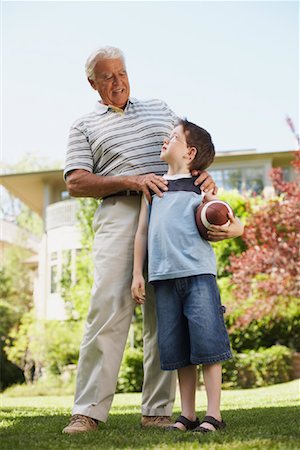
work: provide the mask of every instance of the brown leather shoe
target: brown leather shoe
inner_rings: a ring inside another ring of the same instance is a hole
[[[90,417],[83,415],[77,414],[72,416],[69,425],[68,425],[64,428],[62,432],[64,433],[71,434],[86,432],[96,431],[97,429],[98,422]]]
[[[172,424],[171,417],[167,416],[142,416],[141,422],[141,426],[144,427],[157,427],[162,428],[170,426]]]

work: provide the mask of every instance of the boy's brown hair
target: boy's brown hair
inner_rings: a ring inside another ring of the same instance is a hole
[[[189,166],[189,171],[196,170],[205,170],[213,162],[215,155],[215,149],[210,134],[206,130],[191,122],[190,123],[186,118],[180,119],[177,125],[182,125],[188,147],[194,147],[197,149],[197,153],[195,157],[192,161]]]

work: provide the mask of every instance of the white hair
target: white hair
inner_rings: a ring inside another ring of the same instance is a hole
[[[85,71],[88,79],[90,79],[94,80],[94,69],[97,62],[102,59],[115,59],[120,58],[124,64],[125,67],[125,60],[124,55],[121,50],[115,47],[109,46],[104,46],[93,52],[88,58],[85,65]]]

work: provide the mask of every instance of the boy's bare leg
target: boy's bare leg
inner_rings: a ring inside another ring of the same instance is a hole
[[[188,419],[192,421],[196,421],[195,402],[196,389],[197,373],[197,365],[190,365],[185,367],[178,369],[178,376],[180,389],[181,405],[181,414]],[[176,422],[175,426],[185,431],[185,427],[182,423]]]
[[[222,373],[222,365],[219,363],[215,364],[209,364],[203,365],[203,372],[204,382],[206,390],[207,400],[207,410],[206,415],[211,416],[220,421],[222,420],[221,417],[220,407],[221,395]],[[201,423],[201,427],[206,428],[210,430],[215,431],[215,427],[207,422]]]

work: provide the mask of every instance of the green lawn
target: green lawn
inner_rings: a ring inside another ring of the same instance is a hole
[[[98,432],[81,435],[70,436],[61,434],[61,430],[67,424],[73,397],[9,397],[4,394],[0,397],[1,406],[0,429],[0,450],[35,449],[75,449],[79,450],[92,449],[203,449],[233,450],[238,449],[277,450],[300,449],[300,434],[299,379],[291,382],[252,390],[224,391],[222,398],[223,419],[228,423],[227,431],[206,435],[195,435],[191,433],[168,433],[162,430],[140,428],[140,394],[119,394],[115,397],[109,420],[106,425],[100,426]],[[205,409],[205,393],[201,391],[197,394],[199,417],[203,416]],[[179,400],[177,399],[174,411],[174,417],[179,411]]]

